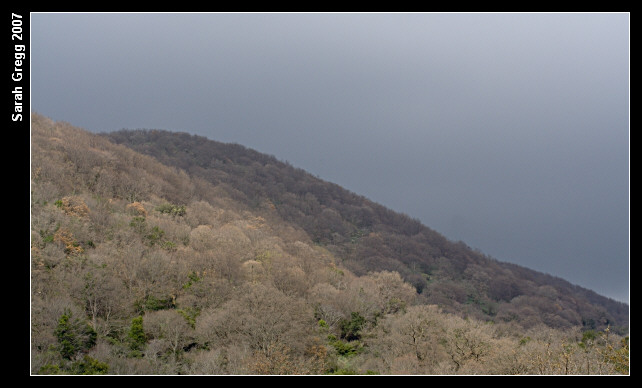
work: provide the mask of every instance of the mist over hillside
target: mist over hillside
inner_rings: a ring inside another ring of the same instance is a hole
[[[32,242],[32,372],[56,374],[110,373],[117,374],[311,374],[373,373],[390,374],[603,374],[628,373],[628,306],[548,274],[498,261],[459,242],[453,242],[408,215],[401,214],[286,163],[238,144],[227,144],[184,133],[154,130],[124,130],[100,135],[32,113]]]

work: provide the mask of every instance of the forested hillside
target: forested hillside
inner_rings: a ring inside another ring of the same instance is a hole
[[[162,131],[124,131],[99,135],[32,113],[31,272],[31,371],[35,374],[628,374],[628,307],[554,277],[498,261],[449,240],[418,222],[284,163],[239,145],[225,144],[192,135]]]
[[[179,168],[192,176],[201,178],[225,190],[236,200],[252,209],[271,208],[286,222],[292,223],[305,230],[315,244],[328,249],[353,273],[360,276],[373,271],[395,271],[415,287],[424,303],[437,304],[450,312],[463,312],[484,320],[514,321],[527,328],[542,323],[552,327],[570,327],[579,325],[592,329],[604,329],[608,325],[619,328],[628,324],[628,306],[598,295],[592,291],[575,286],[559,278],[495,260],[471,249],[461,242],[452,242],[409,216],[397,213],[331,183],[326,182],[275,158],[235,144],[226,144],[187,134],[153,130],[115,131],[106,135],[113,141],[154,157],[165,164]]]

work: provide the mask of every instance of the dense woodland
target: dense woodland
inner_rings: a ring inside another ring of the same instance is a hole
[[[453,242],[406,215],[397,213],[270,156],[233,144],[226,144],[187,134],[154,130],[121,131],[99,135],[32,113],[31,210],[31,374],[316,374],[629,374],[628,305],[601,296],[556,277],[498,261],[459,242]]]

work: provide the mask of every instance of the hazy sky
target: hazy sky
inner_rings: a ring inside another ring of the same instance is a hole
[[[142,128],[190,132],[218,141],[238,143],[268,154],[414,218],[455,241],[460,240],[492,257],[558,276],[617,300],[629,301],[629,217],[630,15],[626,13],[359,13],[53,14],[31,14],[32,110],[95,132]]]

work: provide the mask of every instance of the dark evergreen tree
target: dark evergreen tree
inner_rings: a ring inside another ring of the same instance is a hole
[[[74,358],[79,352],[88,350],[95,345],[96,341],[97,333],[86,323],[77,318],[74,318],[72,312],[68,310],[63,313],[58,322],[55,332],[59,345],[59,350],[62,357],[70,360]]]
[[[129,345],[133,355],[136,356],[140,355],[142,350],[146,343],[146,337],[143,326],[143,316],[139,316],[132,319],[132,323],[130,329],[128,333],[128,339]]]

